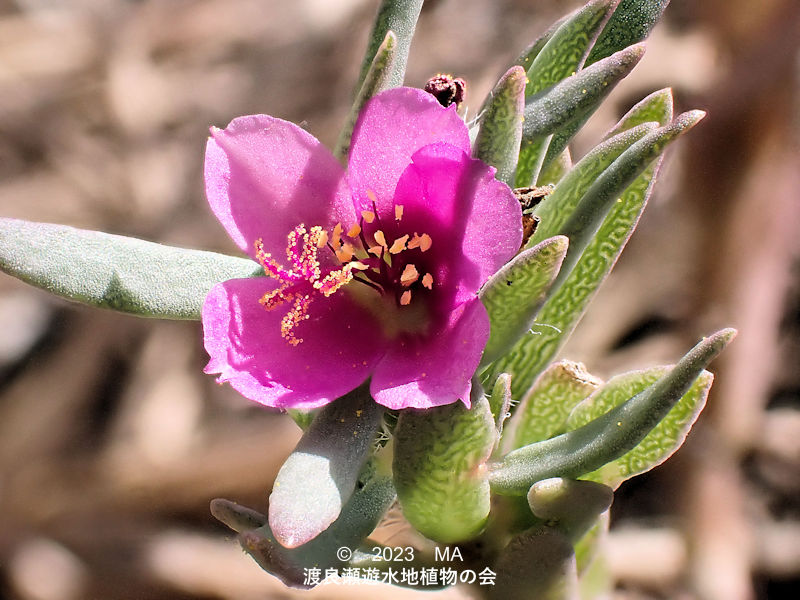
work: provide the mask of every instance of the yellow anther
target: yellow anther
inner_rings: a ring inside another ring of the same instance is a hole
[[[348,237],[353,238],[354,238],[359,235],[361,231],[361,227],[357,224],[354,224],[350,229],[347,234]]]
[[[387,245],[384,233],[380,230],[376,230],[373,236],[375,240],[380,246],[384,247],[388,246]]]
[[[375,219],[375,214],[373,211],[365,210],[361,212],[361,214],[366,223],[372,223]]]
[[[406,290],[401,296],[400,300],[400,304],[404,306],[409,305],[411,301],[411,297],[412,295],[411,290]]]
[[[428,289],[432,289],[433,282],[433,278],[431,274],[432,273],[426,273],[423,277],[421,282],[424,287]]]
[[[429,250],[432,245],[432,239],[427,233],[423,233],[420,237],[420,249],[423,253]]]
[[[353,245],[347,242],[344,242],[339,250],[335,252],[337,258],[340,262],[345,263],[349,262],[352,258],[354,254],[354,249]]]
[[[331,243],[335,252],[340,248],[341,244],[341,236],[343,229],[341,223],[337,223],[334,227],[332,234]]]
[[[377,245],[368,248],[368,252],[378,257],[380,257],[384,251],[384,247]]]
[[[366,189],[366,194],[369,200],[373,203],[377,203],[377,199],[376,195],[374,191],[370,189]]]
[[[389,249],[389,254],[398,254],[404,250],[406,245],[410,235],[406,234],[401,237],[396,239],[393,243]]]
[[[328,231],[322,230],[317,240],[317,246],[318,248],[322,248],[327,244],[329,237]]]
[[[404,269],[403,273],[401,274],[400,281],[403,286],[407,287],[414,283],[419,277],[419,274],[414,264],[407,264]]]
[[[403,205],[395,205],[395,219],[399,222],[402,218],[404,209]]]
[[[349,262],[349,266],[353,269],[360,270],[368,270],[369,266],[364,264],[359,261],[355,261],[350,263]]]

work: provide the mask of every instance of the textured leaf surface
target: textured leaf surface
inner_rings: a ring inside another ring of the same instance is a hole
[[[500,494],[519,495],[526,493],[533,483],[552,477],[579,478],[626,454],[641,442],[669,412],[672,408],[689,390],[708,364],[735,336],[735,330],[725,329],[703,339],[658,381],[637,395],[583,426],[550,439],[523,447],[508,454],[490,468],[490,480],[493,491]]]
[[[511,68],[500,80],[493,90],[489,104],[485,110],[473,149],[474,156],[497,169],[496,179],[511,184],[513,179],[520,147],[522,132],[522,125],[526,76],[522,67],[516,66]]]
[[[494,448],[496,437],[496,425],[488,402],[482,392],[478,398],[473,398],[472,408],[468,409],[460,402],[425,410],[407,409],[401,412],[394,433],[395,443],[393,465],[395,486],[404,515],[414,528],[430,539],[444,543],[455,543],[467,540],[478,534],[487,520],[490,507],[490,491],[485,464]],[[474,382],[473,389],[480,390],[480,386]]]
[[[555,185],[572,169],[573,165],[569,149],[565,148],[557,158],[551,162],[541,171],[536,184],[542,186],[547,185]]]
[[[605,26],[593,47],[586,63],[591,64],[621,49],[644,40],[656,24],[670,0],[622,0]]]
[[[602,381],[586,371],[584,365],[570,361],[562,360],[551,365],[539,376],[520,402],[508,424],[508,429],[504,441],[504,449],[508,451],[549,438],[564,431],[567,418],[574,407],[602,385]]]
[[[544,138],[552,136],[570,123],[582,124],[597,108],[603,100],[623,78],[629,74],[644,54],[644,45],[638,45],[623,50],[563,80],[551,88],[529,99],[526,104],[521,149],[520,164],[533,164],[544,166],[565,149],[566,141],[557,148],[553,148],[551,139],[544,142]],[[529,175],[518,167],[516,182],[518,186],[530,185],[530,181],[537,181],[539,170]],[[527,156],[535,151],[539,154],[533,156]],[[545,155],[551,155],[551,159],[545,160]]]
[[[662,126],[666,125],[672,120],[673,112],[673,96],[670,88],[665,88],[652,93],[633,106],[607,134],[604,139],[608,139],[622,132],[644,123],[655,122]]]
[[[311,541],[335,521],[354,490],[359,473],[366,460],[384,411],[383,407],[373,401],[366,389],[362,387],[322,408],[278,473],[270,496],[269,523],[272,534],[284,547],[293,548]]]
[[[65,298],[91,305],[143,316],[172,319],[199,319],[205,297],[212,286],[221,281],[263,274],[263,270],[251,260],[209,252],[172,247],[133,238],[51,224],[37,223],[0,217],[0,269],[28,283]]]
[[[495,369],[511,373],[515,392],[526,389],[562,347],[584,313],[591,299],[612,268],[636,226],[650,194],[660,162],[654,161],[615,199],[617,193],[611,193],[606,201],[608,212],[600,227],[588,243],[566,278],[557,287],[553,287],[550,295],[537,315],[536,322],[547,325],[536,339],[524,338],[502,359],[498,360]],[[598,147],[602,147],[623,135],[629,135],[638,128],[647,127],[648,123],[635,124],[651,114],[660,114],[667,118],[671,109],[671,97],[657,94],[651,96],[652,111],[646,110],[647,106],[639,104],[623,118],[618,128],[636,124],[633,128],[618,134]],[[683,121],[648,133],[650,144],[672,141],[701,115],[690,112]],[[538,208],[544,214],[540,228],[544,228],[543,236],[548,232],[548,224],[565,218],[553,205],[546,205],[558,191],[558,187]],[[581,178],[577,172],[580,163],[574,168],[576,189],[586,190],[580,201],[592,190],[583,186],[592,181],[592,169],[588,167]],[[570,197],[563,204],[571,205],[580,192],[568,194],[565,190],[564,195]],[[572,172],[566,176],[560,185],[569,184],[567,178],[573,176]],[[559,231],[568,232],[566,228],[557,226]],[[640,156],[647,154],[640,148]],[[569,209],[564,208],[563,213],[569,213]]]
[[[526,64],[528,83],[526,90],[526,97],[531,97],[575,73],[581,68],[590,48],[612,11],[618,0],[595,0],[564,18],[529,48],[520,58],[519,64]],[[549,143],[548,135],[553,131],[546,131],[538,134],[539,139],[534,139],[533,134],[528,134],[522,144],[515,181],[518,187],[530,186],[536,179]]]
[[[567,250],[568,242],[564,236],[555,236],[519,254],[491,277],[480,292],[480,297],[489,315],[491,326],[490,338],[484,350],[482,364],[488,364],[503,354],[528,332],[531,323],[545,299],[547,292],[559,269]]]
[[[410,46],[420,12],[424,0],[382,0],[375,21],[361,67],[358,82],[356,88],[356,94],[360,91],[379,48],[386,38],[388,32],[392,31],[397,39],[395,58],[392,63],[390,74],[386,83],[387,89],[403,85]]]
[[[619,458],[580,478],[606,484],[616,489],[625,480],[649,470],[665,461],[681,446],[693,424],[703,408],[713,380],[713,375],[705,370],[659,424],[633,449]],[[604,387],[576,406],[567,420],[567,429],[573,430],[586,424],[644,390],[669,372],[669,367],[657,367],[646,370],[628,373],[610,379]]]

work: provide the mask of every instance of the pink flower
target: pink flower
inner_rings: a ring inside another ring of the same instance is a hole
[[[238,117],[224,130],[213,128],[207,147],[205,167],[206,190],[211,208],[235,243],[263,266],[267,277],[230,280],[216,285],[207,296],[202,313],[205,347],[211,358],[205,372],[216,373],[246,397],[274,408],[311,408],[323,405],[354,389],[371,376],[370,389],[374,400],[392,409],[432,407],[460,400],[469,405],[470,382],[490,333],[487,314],[476,294],[481,285],[518,250],[521,242],[521,211],[511,189],[494,178],[494,169],[471,157],[467,128],[453,106],[444,108],[430,95],[413,88],[396,88],[377,95],[363,110],[354,131],[347,172],[320,142],[292,123],[263,115]]]

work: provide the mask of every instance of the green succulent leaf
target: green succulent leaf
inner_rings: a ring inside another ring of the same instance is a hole
[[[492,490],[499,494],[518,495],[525,494],[533,483],[552,477],[579,478],[619,458],[637,446],[658,424],[690,389],[707,364],[720,352],[735,335],[735,330],[725,329],[703,339],[671,369],[648,388],[583,426],[550,439],[523,447],[507,454],[501,461],[489,467]]]
[[[554,528],[546,526],[539,526],[524,532],[513,538],[500,554],[494,569],[497,574],[495,584],[488,591],[488,597],[494,600],[571,600],[577,597],[578,589],[576,562],[572,545],[567,536]]]
[[[602,513],[609,509],[613,500],[613,490],[606,485],[593,481],[584,481],[560,478],[556,477],[539,481],[533,484],[527,494],[528,503],[534,515],[561,531],[574,544],[588,532]]]
[[[556,185],[573,167],[571,154],[568,148],[564,149],[555,160],[550,161],[541,171],[537,180],[537,186]]]
[[[556,276],[567,250],[568,240],[562,236],[556,236],[541,242],[534,247],[520,253],[491,277],[481,290],[479,296],[487,310],[491,325],[491,333],[483,354],[482,365],[486,365],[501,356],[527,333],[533,320],[544,301],[548,290]]]
[[[574,407],[602,385],[602,381],[588,373],[583,364],[562,360],[551,365],[539,376],[525,395],[509,421],[503,445],[507,452],[551,437],[564,431],[567,418]]]
[[[624,455],[581,477],[583,479],[604,483],[616,489],[623,481],[649,470],[662,463],[680,448],[690,429],[702,410],[713,380],[713,374],[703,371],[688,390],[660,423],[636,446]],[[567,420],[567,430],[574,430],[586,424],[649,387],[669,372],[670,367],[658,367],[624,374],[609,380],[606,385],[576,406]]]
[[[526,76],[523,68],[515,65],[500,80],[492,91],[490,102],[484,112],[479,130],[472,149],[474,156],[497,169],[496,179],[511,184],[513,180],[521,141]]]
[[[394,482],[405,517],[414,528],[427,537],[440,543],[458,543],[472,538],[480,532],[486,523],[490,508],[490,491],[485,464],[494,449],[497,433],[491,409],[477,382],[473,382],[472,408],[468,409],[460,402],[423,410],[405,409],[400,413],[394,433],[394,455],[393,462]]]
[[[326,530],[309,542],[296,548],[286,548],[278,542],[266,521],[266,517],[256,512],[226,500],[219,499],[212,502],[211,508],[215,517],[239,533],[239,541],[243,548],[263,569],[277,577],[287,586],[305,588],[311,587],[306,581],[306,569],[319,568],[324,575],[326,569],[342,569],[351,565],[337,556],[337,550],[344,547],[354,550],[372,532],[395,499],[395,493],[390,477],[379,472],[374,461],[369,461],[362,471],[356,489],[344,506],[339,516]]]
[[[28,283],[65,298],[98,307],[111,309],[141,316],[171,319],[199,319],[205,297],[213,285],[224,280],[263,275],[263,271],[254,261],[210,252],[173,247],[133,238],[51,224],[38,223],[0,217],[0,269]]]
[[[579,69],[583,64],[593,43],[617,4],[619,0],[593,0],[576,11],[560,25],[536,54],[527,72],[529,84],[525,94],[530,97],[552,86]]]
[[[646,39],[652,29],[660,18],[670,0],[622,0],[614,11],[594,45],[586,61],[586,65],[591,64],[608,56],[619,50]]]
[[[359,115],[367,101],[380,92],[389,88],[390,80],[397,50],[397,38],[392,31],[388,31],[384,40],[378,48],[367,72],[362,85],[358,93],[335,146],[333,153],[338,159],[346,165],[350,147],[353,131]]]
[[[524,109],[523,140],[528,141],[555,132],[558,128],[571,121],[578,114],[583,114],[588,110],[594,110],[620,80],[629,74],[643,56],[645,48],[642,43],[621,51],[562,80],[550,88],[528,98]]]
[[[556,286],[564,281],[583,252],[590,243],[623,192],[664,150],[666,146],[690,129],[706,115],[703,111],[691,111],[679,115],[673,122],[646,135],[627,149],[603,172],[582,197],[579,204],[559,232],[570,237],[570,247],[564,262],[564,266],[557,279]]]
[[[269,523],[273,535],[285,547],[292,548],[305,544],[316,537],[336,520],[355,488],[359,473],[366,460],[385,408],[372,400],[365,385],[322,408],[278,473],[270,496]]]
[[[396,87],[403,85],[410,46],[422,5],[424,0],[382,0],[377,13],[364,58],[361,67],[355,94],[360,92],[379,48],[384,42],[389,31],[393,32],[397,39],[394,59],[391,66],[385,89]]]
[[[526,98],[533,97],[579,71],[594,41],[619,0],[595,0],[560,21],[523,53],[517,62],[527,68]],[[526,135],[521,148],[515,180],[518,187],[524,187],[532,184],[536,179],[549,143],[548,135],[553,131],[542,132],[535,140],[532,134]]]
[[[536,339],[524,338],[504,357],[496,362],[494,369],[511,373],[515,391],[526,389],[562,347],[585,311],[592,297],[607,276],[636,226],[649,196],[660,162],[652,161],[618,197],[619,191],[607,188],[609,195],[604,202],[608,212],[600,227],[578,258],[573,256],[574,266],[565,278],[563,266],[546,302],[537,315],[536,322],[544,326]],[[578,210],[573,207],[600,190],[595,185],[605,177],[604,164],[614,153],[603,155],[593,150],[556,187],[555,191],[536,208],[542,221],[532,241],[539,235],[548,235],[552,229],[557,233],[569,233],[567,226]],[[694,124],[701,114],[688,113],[671,124],[648,133],[626,149],[614,162],[621,161],[627,152],[636,148],[634,153],[646,160],[649,149],[655,150],[655,145],[671,141]],[[652,126],[649,122],[636,124],[648,112],[641,103],[625,116],[616,128],[623,131],[597,147],[608,150],[614,140]],[[653,94],[650,99],[653,112],[668,116],[672,100],[663,94]],[[635,125],[631,129],[623,130],[626,125]]]
[[[652,93],[633,106],[606,135],[604,139],[610,138],[644,123],[657,123],[661,126],[665,126],[673,119],[673,96],[670,88],[665,88]]]
[[[498,442],[502,435],[504,424],[506,419],[510,413],[510,408],[512,400],[511,391],[511,383],[509,374],[504,373],[499,375],[495,381],[489,403],[491,412],[496,424]]]

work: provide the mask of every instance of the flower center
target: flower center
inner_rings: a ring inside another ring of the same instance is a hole
[[[295,335],[295,328],[303,321],[309,318],[309,307],[316,298],[330,296],[349,283],[357,282],[388,300],[396,307],[407,311],[413,296],[424,289],[433,290],[434,276],[423,269],[421,255],[432,247],[432,237],[426,233],[400,233],[398,226],[403,217],[403,205],[395,205],[395,224],[388,224],[395,233],[393,238],[387,239],[388,228],[383,227],[376,211],[363,211],[358,224],[353,224],[346,232],[340,222],[329,232],[317,225],[307,230],[304,224],[299,224],[287,236],[286,256],[288,268],[281,266],[263,247],[262,239],[255,240],[256,257],[267,275],[280,283],[279,287],[263,296],[259,301],[267,311],[286,304],[289,309],[281,321],[281,336],[294,347],[304,341]],[[323,272],[319,251],[331,252],[340,265]],[[384,307],[377,307],[375,314],[397,331],[397,323],[386,322]],[[419,314],[414,312],[412,322],[420,321]]]

